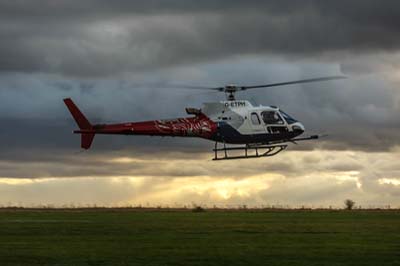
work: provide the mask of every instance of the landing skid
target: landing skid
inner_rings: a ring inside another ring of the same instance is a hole
[[[265,145],[246,145],[243,147],[226,147],[225,143],[223,143],[223,148],[218,148],[218,142],[215,143],[215,148],[213,149],[215,156],[212,160],[223,160],[242,159],[251,158],[270,157],[276,155],[287,148],[288,144]],[[236,151],[240,150],[244,152],[244,155],[240,155],[232,156],[229,155],[228,151]],[[218,158],[219,152],[223,152],[223,156]],[[249,150],[255,152],[255,154],[249,154]]]

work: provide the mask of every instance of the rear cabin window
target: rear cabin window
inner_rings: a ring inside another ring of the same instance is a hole
[[[261,123],[258,115],[256,114],[258,113],[252,113],[251,116],[251,120],[254,125],[260,125]]]
[[[263,120],[265,124],[284,124],[283,120],[282,119],[278,113],[274,111],[265,111],[261,113],[262,117]]]

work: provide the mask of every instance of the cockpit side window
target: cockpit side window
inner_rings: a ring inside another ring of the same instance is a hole
[[[262,117],[263,120],[265,124],[284,124],[284,122],[278,113],[279,112],[273,111],[265,111],[261,113]]]
[[[257,113],[253,112],[252,114],[251,112],[251,120],[254,125],[260,125],[261,123],[261,122]]]

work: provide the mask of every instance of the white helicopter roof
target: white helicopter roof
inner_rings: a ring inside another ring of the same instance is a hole
[[[233,112],[240,114],[245,114],[249,111],[262,111],[268,110],[275,111],[279,110],[279,108],[272,106],[253,106],[249,101],[245,100],[236,100],[234,101],[226,101],[214,102],[204,103],[203,105],[202,112],[208,116],[218,115],[222,113]]]

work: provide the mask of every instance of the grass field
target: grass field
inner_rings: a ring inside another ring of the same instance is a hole
[[[262,212],[240,211],[233,212],[211,211],[195,213],[189,211],[183,212],[104,210],[89,211],[85,210],[63,211],[1,210],[0,215],[0,265],[187,265],[372,265],[400,265],[400,211],[268,211]]]

